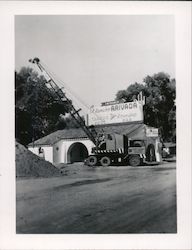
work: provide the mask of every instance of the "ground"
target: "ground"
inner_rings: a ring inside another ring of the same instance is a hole
[[[92,233],[96,234],[117,233],[177,233],[176,212],[176,162],[164,162],[163,164],[154,166],[129,167],[125,166],[117,167],[116,166],[91,168],[82,164],[74,164],[62,167],[64,175],[60,177],[24,179],[17,179],[16,200],[16,232],[33,234],[42,233],[58,233],[79,234],[83,233],[87,234]]]

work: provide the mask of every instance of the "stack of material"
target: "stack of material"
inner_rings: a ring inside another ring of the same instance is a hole
[[[48,177],[57,176],[61,175],[60,170],[58,169],[50,163],[39,157],[34,154],[28,150],[22,145],[16,142],[16,177]]]

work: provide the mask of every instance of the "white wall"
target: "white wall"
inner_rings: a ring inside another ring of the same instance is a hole
[[[66,163],[70,163],[68,161],[70,160],[68,159],[67,158],[67,153],[71,145],[78,142],[84,144],[88,151],[88,155],[91,154],[91,150],[94,145],[93,142],[88,139],[80,139],[78,140],[72,140],[63,142],[65,143],[65,157],[64,162]]]
[[[67,154],[69,149],[71,145],[78,142],[84,144],[88,151],[88,154],[91,154],[91,150],[94,145],[89,139],[70,139],[68,140],[62,140],[53,145],[53,159],[54,163],[68,163]]]
[[[39,155],[38,150],[39,152],[39,147],[28,147],[28,150],[37,155]]]
[[[40,147],[44,150],[44,154],[45,158],[44,158],[45,160],[50,162],[53,163],[53,147],[51,146],[36,146],[34,147],[28,147],[29,150],[33,153],[39,156],[39,149]]]
[[[57,164],[62,163],[68,163],[67,154],[69,149],[71,145],[78,142],[84,144],[88,151],[88,154],[91,154],[91,150],[94,145],[89,139],[73,139],[65,140],[63,139],[56,143],[52,146],[41,146],[41,148],[44,149],[45,160],[49,161],[49,162]],[[35,146],[33,147],[29,147],[28,149],[35,154],[39,156],[39,148],[40,146]]]
[[[60,141],[54,144],[53,147],[53,162],[57,164],[60,163],[64,163],[64,162],[65,146],[64,141],[65,140],[60,140]]]

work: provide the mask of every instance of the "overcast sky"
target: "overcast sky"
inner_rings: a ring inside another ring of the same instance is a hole
[[[125,89],[132,83],[137,82],[141,83],[145,76],[163,71],[167,73],[174,79],[175,75],[174,20],[172,16],[116,16],[96,16],[92,15],[86,16],[69,15],[67,16],[15,16],[15,56],[16,70],[19,71],[22,66],[28,66],[28,60],[33,57],[39,57],[49,70],[54,73],[57,78],[64,81],[82,101],[89,106],[106,101],[114,100],[118,90]]]

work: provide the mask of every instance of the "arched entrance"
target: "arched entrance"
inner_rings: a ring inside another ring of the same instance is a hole
[[[79,142],[75,142],[77,143],[73,143],[69,148],[67,154],[67,161],[68,163],[79,162],[83,162],[88,156],[88,151],[85,145]]]
[[[156,161],[155,150],[155,148],[153,144],[149,144],[146,151],[146,159],[148,162],[152,162]]]

